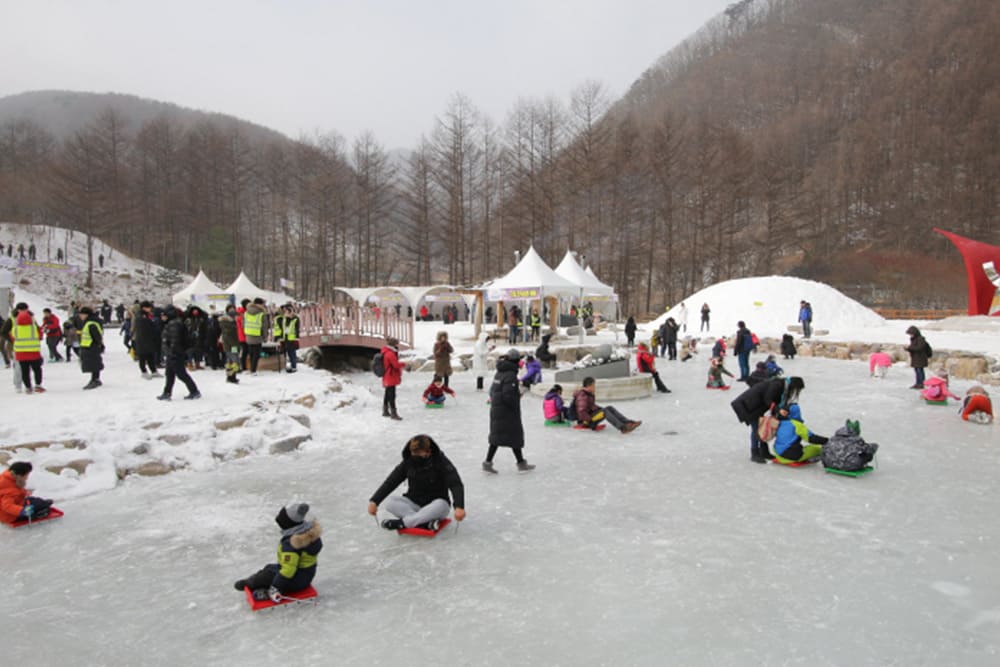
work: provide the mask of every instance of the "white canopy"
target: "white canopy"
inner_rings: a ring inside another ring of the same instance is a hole
[[[601,282],[589,269],[585,270],[577,263],[571,252],[568,251],[554,272],[578,286],[582,291],[581,297],[611,295],[615,292],[612,287]]]
[[[529,247],[521,261],[506,275],[494,281],[487,286],[488,298],[493,301],[503,300],[534,299],[544,295],[579,295],[579,286],[559,275],[549,267],[533,248]],[[528,294],[529,290],[537,290],[538,294]],[[516,294],[520,290],[526,291],[523,295]]]
[[[415,311],[420,300],[432,291],[441,289],[454,290],[454,286],[448,285],[433,285],[431,286],[397,286],[359,287],[355,288],[339,287],[333,288],[347,294],[359,304],[364,304],[372,297],[380,297],[395,292],[402,295],[408,305]]]
[[[289,301],[290,297],[282,293],[263,289],[257,286],[241,271],[238,277],[223,291],[234,295],[237,304],[244,299],[253,299],[258,297],[263,298],[266,302],[278,304]]]
[[[195,295],[201,295],[226,293],[226,291],[216,285],[206,276],[201,269],[193,281],[186,287],[172,296],[172,301],[175,306],[180,307],[185,307],[194,300]]]

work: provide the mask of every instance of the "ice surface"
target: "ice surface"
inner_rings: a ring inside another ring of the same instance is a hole
[[[309,411],[314,439],[291,456],[256,455],[154,478],[130,478],[113,489],[59,501],[67,516],[36,528],[0,532],[0,554],[8,594],[0,598],[6,663],[32,665],[95,664],[122,665],[271,665],[291,659],[304,664],[593,665],[920,664],[995,665],[1000,659],[1000,577],[996,566],[1000,532],[996,478],[1000,449],[997,427],[963,423],[954,411],[925,406],[910,389],[911,373],[897,366],[884,381],[869,380],[865,363],[802,358],[782,363],[807,381],[801,400],[807,424],[828,435],[848,417],[860,419],[865,438],[881,443],[877,472],[855,479],[824,474],[818,467],[791,469],[749,463],[746,427],[738,424],[728,404],[737,393],[704,390],[705,358],[684,363],[659,361],[671,394],[616,405],[643,426],[630,435],[544,428],[538,398],[523,398],[528,457],[538,470],[518,475],[510,451],[500,450],[496,477],[477,470],[486,448],[489,409],[469,372],[453,376],[458,398],[439,411],[421,410],[418,399],[429,375],[406,374],[399,396],[402,423],[380,418],[377,379],[365,373],[345,379],[354,404],[336,410],[337,393]],[[45,431],[77,431],[88,440],[131,445],[149,420],[185,426],[197,434],[211,419],[251,412],[268,421],[282,414],[250,406],[248,401],[326,386],[325,374],[307,369],[295,375],[261,374],[228,392],[220,374],[196,373],[206,400],[165,405],[152,399],[159,388],[127,374],[113,353],[105,388],[79,392],[84,379],[73,365],[48,365],[51,392],[30,397],[2,393],[6,443]],[[457,465],[466,483],[468,520],[431,540],[401,537],[378,528],[364,510],[369,496],[396,462],[406,438],[429,432]],[[271,517],[292,499],[308,500],[326,530],[317,579],[319,605],[252,614],[231,583],[272,559],[278,533]],[[42,471],[34,481],[42,494],[56,478]],[[206,435],[197,441],[206,451],[217,445]]]

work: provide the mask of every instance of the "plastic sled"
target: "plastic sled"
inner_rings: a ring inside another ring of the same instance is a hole
[[[429,402],[425,404],[425,408],[432,409],[440,409],[444,407],[444,403],[433,403]]]
[[[249,587],[245,587],[244,590],[250,609],[255,612],[260,610],[292,603],[301,603],[315,598],[319,595],[312,585],[300,591],[281,596],[283,597],[279,602],[275,602],[270,599],[260,600],[254,600],[252,591]],[[316,604],[314,599],[312,604]]]
[[[544,425],[548,427],[568,427],[573,425],[572,422],[565,420],[560,421],[556,420],[552,420],[546,419]]]
[[[48,513],[46,516],[39,518],[34,518],[30,520],[25,519],[6,524],[14,528],[19,528],[25,526],[32,525],[62,517],[65,513],[54,506],[50,506]]]
[[[924,399],[925,403],[929,405],[939,406],[943,406],[947,407],[948,403],[947,399],[941,400]]]
[[[451,522],[451,518],[444,518],[439,521],[437,530],[431,530],[419,527],[403,528],[396,531],[401,535],[410,535],[424,537],[434,537]]]
[[[716,386],[706,385],[706,389],[715,390],[728,390],[732,387],[730,385],[718,386]]]
[[[806,466],[811,465],[819,461],[782,461],[776,458],[774,459],[770,459],[771,463],[778,464],[783,466],[792,467],[802,467]]]
[[[829,467],[825,468],[825,472],[853,477],[858,477],[874,470],[872,466],[867,466],[862,469],[855,471],[847,471]]]
[[[592,430],[590,426],[583,424],[576,424],[572,427],[576,430],[595,431],[599,431],[603,430],[606,426],[605,424],[599,424]]]

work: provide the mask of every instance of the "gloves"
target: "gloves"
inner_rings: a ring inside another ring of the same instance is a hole
[[[282,597],[283,597],[276,587],[272,586],[268,588],[268,595],[271,600],[276,603],[281,601]]]
[[[35,511],[35,506],[29,503],[24,506],[23,511],[26,517],[30,518],[34,515]]]

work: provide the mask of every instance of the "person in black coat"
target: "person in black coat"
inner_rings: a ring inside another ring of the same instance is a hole
[[[168,306],[163,310],[162,317],[165,321],[162,333],[162,353],[165,364],[165,383],[163,391],[158,400],[171,400],[172,391],[175,379],[180,379],[185,385],[190,393],[184,399],[197,399],[201,397],[198,387],[188,373],[186,367],[187,350],[189,346],[188,335],[188,330],[178,310],[173,306]]]
[[[679,327],[678,323],[671,317],[664,322],[660,329],[660,346],[661,344],[660,357],[664,356],[665,351],[668,356],[668,360],[677,360],[677,342]]]
[[[633,316],[629,316],[624,328],[627,339],[627,344],[629,348],[633,347],[637,326]]]
[[[410,439],[402,451],[402,461],[394,469],[371,497],[368,506],[368,513],[375,517],[379,504],[388,497],[385,510],[397,518],[384,520],[381,525],[389,531],[419,526],[434,530],[440,520],[447,517],[451,508],[449,492],[455,508],[454,513],[456,521],[463,521],[466,515],[464,508],[464,487],[457,470],[429,435],[417,435]],[[389,496],[403,481],[407,481],[408,489],[402,496]]]
[[[79,312],[82,323],[80,330],[80,349],[79,353],[82,373],[91,373],[91,380],[83,388],[87,390],[94,389],[101,386],[100,374],[104,367],[102,357],[104,349],[103,338],[103,329],[98,318],[91,307],[82,307]]]
[[[535,358],[539,360],[544,366],[549,367],[549,364],[553,363],[557,360],[557,356],[551,352],[549,346],[552,334],[546,334],[542,336],[540,345],[536,349],[535,354]]]
[[[524,431],[521,417],[520,402],[521,395],[517,377],[520,354],[517,349],[513,348],[497,360],[495,376],[490,391],[490,429],[488,454],[482,465],[484,471],[496,474],[492,461],[498,448],[502,446],[512,448],[519,471],[530,471],[536,467],[523,458],[522,450],[524,446]]]
[[[133,307],[132,330],[133,347],[143,378],[148,379],[159,376],[157,370],[156,357],[161,345],[160,332],[153,318],[153,304],[149,301],[143,301],[137,309]]]
[[[774,458],[770,452],[767,443],[760,440],[757,432],[759,419],[769,412],[775,415],[787,416],[787,406],[797,401],[798,394],[804,389],[804,382],[801,377],[794,376],[786,379],[776,378],[760,382],[750,387],[730,403],[740,422],[747,424],[750,428],[751,461],[764,464],[769,459]]]

